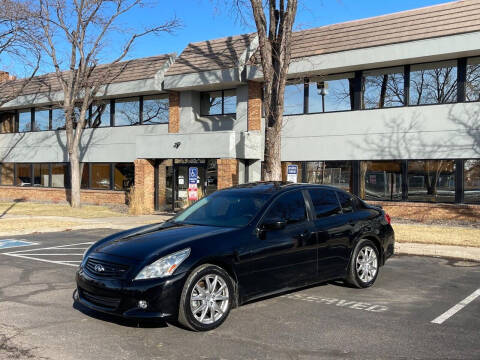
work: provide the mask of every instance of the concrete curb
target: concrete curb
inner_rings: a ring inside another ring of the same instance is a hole
[[[480,248],[474,247],[455,246],[447,245],[412,243],[395,243],[395,254],[428,256],[450,258],[480,262]]]

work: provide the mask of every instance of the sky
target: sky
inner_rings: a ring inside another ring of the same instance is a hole
[[[237,14],[227,4],[233,0],[149,0],[150,6],[133,10],[121,20],[120,26],[127,28],[143,28],[157,23],[161,23],[175,16],[181,21],[182,27],[178,29],[172,34],[163,33],[158,36],[150,36],[139,40],[132,49],[127,58],[131,59],[175,52],[179,55],[189,42],[208,40],[255,31],[255,26],[251,20],[248,25],[238,20]],[[444,0],[305,0],[299,0],[299,6],[294,30],[298,30],[364,18],[448,2]],[[111,49],[115,49],[115,45],[123,43],[122,37],[114,35],[109,40],[111,44]],[[52,71],[47,61],[43,63],[40,73]],[[111,50],[105,57],[105,61],[112,61],[108,57],[114,55],[117,51]]]

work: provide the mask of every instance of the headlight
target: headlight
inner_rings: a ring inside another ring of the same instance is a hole
[[[161,278],[166,277],[172,275],[178,266],[189,256],[190,252],[190,248],[187,248],[164,257],[163,257],[149,265],[145,266],[138,274],[135,278],[135,280],[157,278]]]

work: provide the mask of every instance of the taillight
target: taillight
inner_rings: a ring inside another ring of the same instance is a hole
[[[389,225],[390,223],[391,225],[391,218],[388,213],[385,213],[385,219]]]

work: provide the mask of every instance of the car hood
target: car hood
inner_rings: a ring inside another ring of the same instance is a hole
[[[167,255],[171,252],[190,246],[191,242],[234,230],[234,228],[215,227],[211,226],[166,223],[162,225],[144,227],[140,228],[136,231],[123,232],[107,240],[102,242],[94,249],[93,253],[101,253],[111,255],[118,257],[128,258],[142,261],[153,257],[157,257]]]

